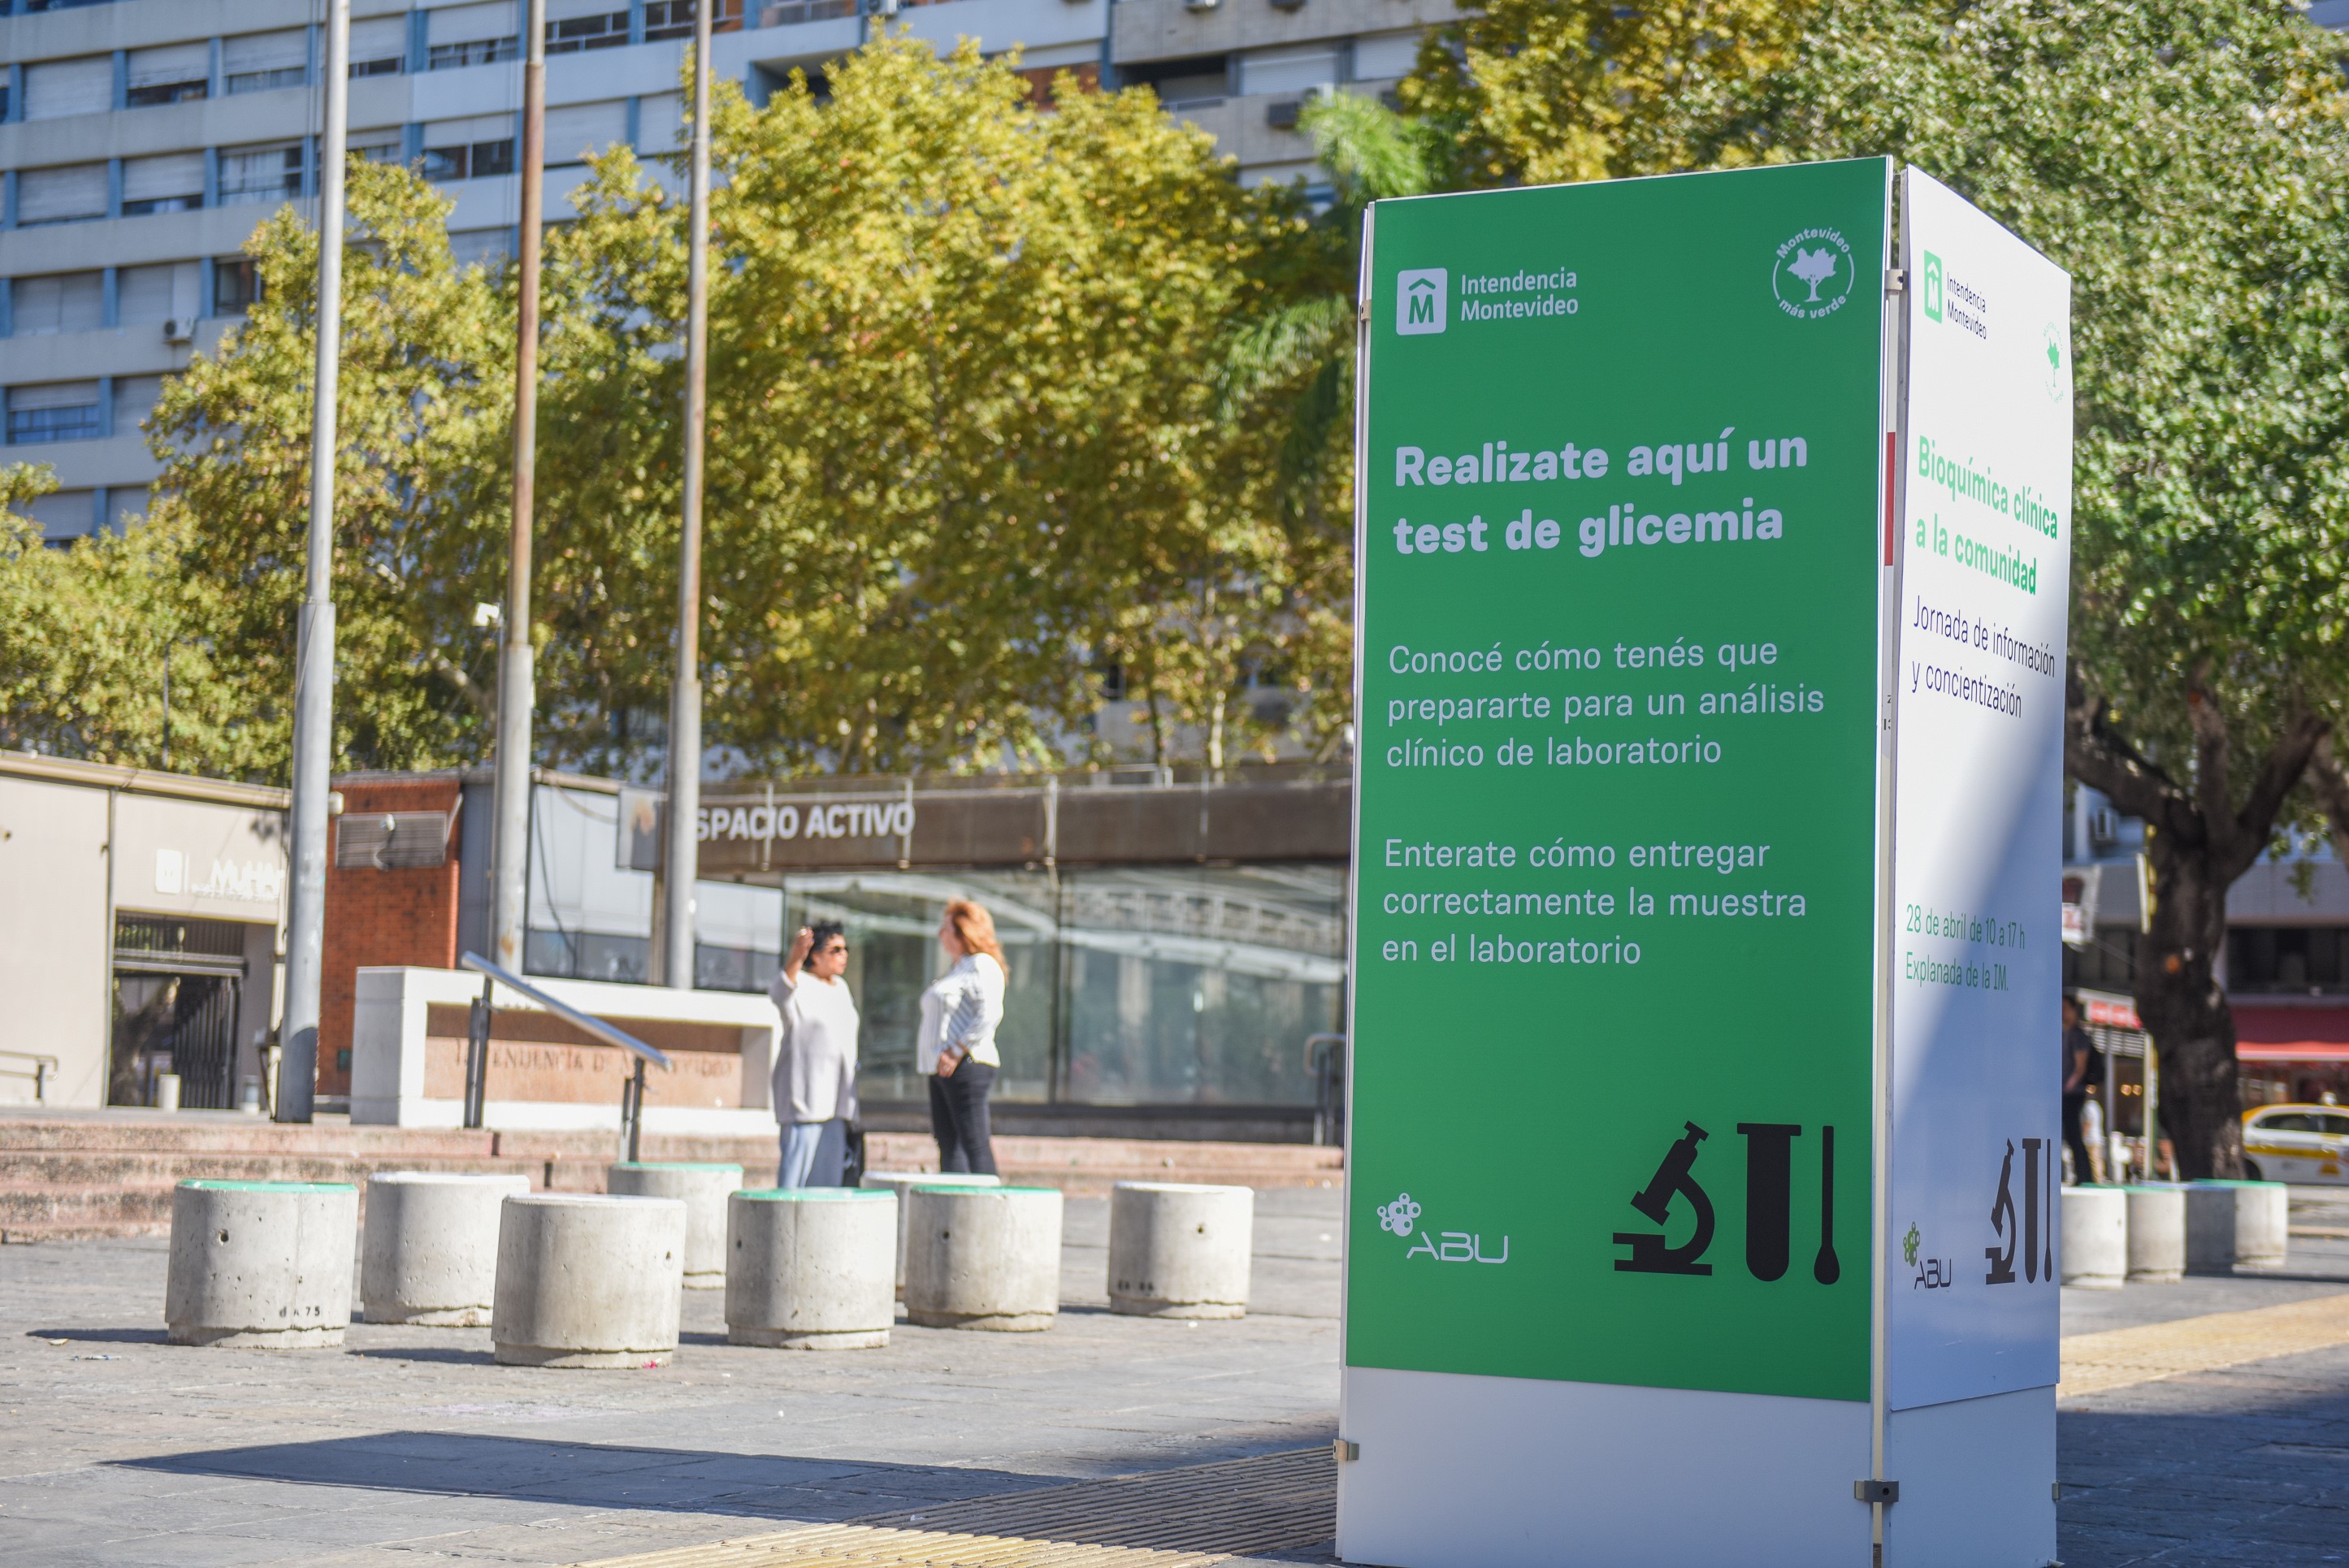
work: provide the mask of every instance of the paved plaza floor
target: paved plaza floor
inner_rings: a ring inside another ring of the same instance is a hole
[[[494,1366],[486,1331],[353,1325],[345,1351],[191,1350],[162,1343],[165,1243],[152,1239],[0,1247],[0,1563],[32,1564],[416,1564],[430,1559],[557,1564],[697,1545],[810,1524],[976,1507],[969,1501],[1138,1475],[1325,1447],[1337,1429],[1338,1193],[1309,1189],[1259,1194],[1255,1307],[1245,1321],[1194,1324],[1122,1317],[1105,1310],[1106,1203],[1069,1202],[1061,1319],[1038,1336],[898,1328],[886,1350],[808,1355],[726,1345],[718,1292],[688,1292],[684,1347],[670,1368],[616,1373],[531,1370]],[[2349,1562],[2349,1333],[2335,1343],[2067,1396],[2060,1406],[2062,1559],[2071,1568],[2140,1563]],[[2066,1336],[2141,1330],[2150,1365],[2238,1313],[2349,1297],[2349,1195],[2302,1191],[2294,1223],[2339,1233],[2294,1238],[2292,1265],[2280,1274],[2064,1295]],[[1330,1562],[1328,1542],[1280,1553],[1294,1561]]]

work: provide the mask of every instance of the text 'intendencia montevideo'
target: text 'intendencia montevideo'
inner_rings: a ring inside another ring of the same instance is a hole
[[[1709,440],[1631,446],[1619,469],[1607,449],[1569,442],[1556,448],[1512,449],[1506,440],[1484,442],[1480,449],[1448,456],[1407,444],[1394,449],[1396,488],[1546,484],[1609,480],[1666,484],[1672,488],[1733,471],[1734,426]],[[1573,523],[1571,537],[1582,555],[1593,558],[1619,546],[1776,541],[1785,535],[1784,511],[1745,496],[1677,510],[1668,501],[1645,511],[1635,499],[1609,500],[1607,516],[1595,515]],[[1488,523],[1480,512],[1463,521],[1436,522],[1399,517],[1392,526],[1396,551],[1403,555],[1554,550],[1568,539],[1568,526],[1526,505],[1516,518]],[[1810,450],[1806,437],[1748,438],[1744,457],[1747,470],[1807,468]]]

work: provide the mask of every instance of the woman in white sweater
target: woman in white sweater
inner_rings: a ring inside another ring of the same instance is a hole
[[[855,1079],[860,1017],[844,979],[849,949],[841,925],[826,922],[799,930],[769,992],[783,1021],[771,1082],[771,1103],[781,1128],[778,1187],[840,1186],[846,1150],[846,1122],[856,1114]]]
[[[951,965],[947,973],[923,993],[916,1068],[928,1076],[931,1116],[942,1171],[996,1174],[987,1101],[1000,1064],[995,1035],[1003,1016],[1008,972],[990,914],[976,902],[957,900],[948,902],[938,933],[939,945]]]

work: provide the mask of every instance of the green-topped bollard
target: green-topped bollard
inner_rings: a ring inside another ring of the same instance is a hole
[[[997,1186],[993,1188],[916,1186],[908,1192],[905,1300],[911,1322],[926,1326],[1030,1333],[1050,1327],[1057,1313],[1063,1195],[1053,1188]]]
[[[165,1308],[168,1336],[171,1343],[203,1346],[318,1347],[340,1346],[350,1318],[357,1213],[357,1190],[350,1184],[206,1180],[187,1180],[175,1188]]]
[[[803,1188],[735,1191],[728,1200],[730,1238],[725,1314],[730,1343],[809,1350],[870,1348],[886,1346],[895,1314],[894,1274],[899,1200],[886,1190]]]

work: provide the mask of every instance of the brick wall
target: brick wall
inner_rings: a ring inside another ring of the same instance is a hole
[[[346,819],[371,812],[444,811],[452,814],[448,861],[438,867],[390,869],[343,868],[330,862],[326,879],[317,1084],[318,1093],[347,1094],[356,972],[361,966],[408,965],[450,968],[456,966],[460,874],[456,853],[460,783],[452,777],[398,782],[338,784]]]

